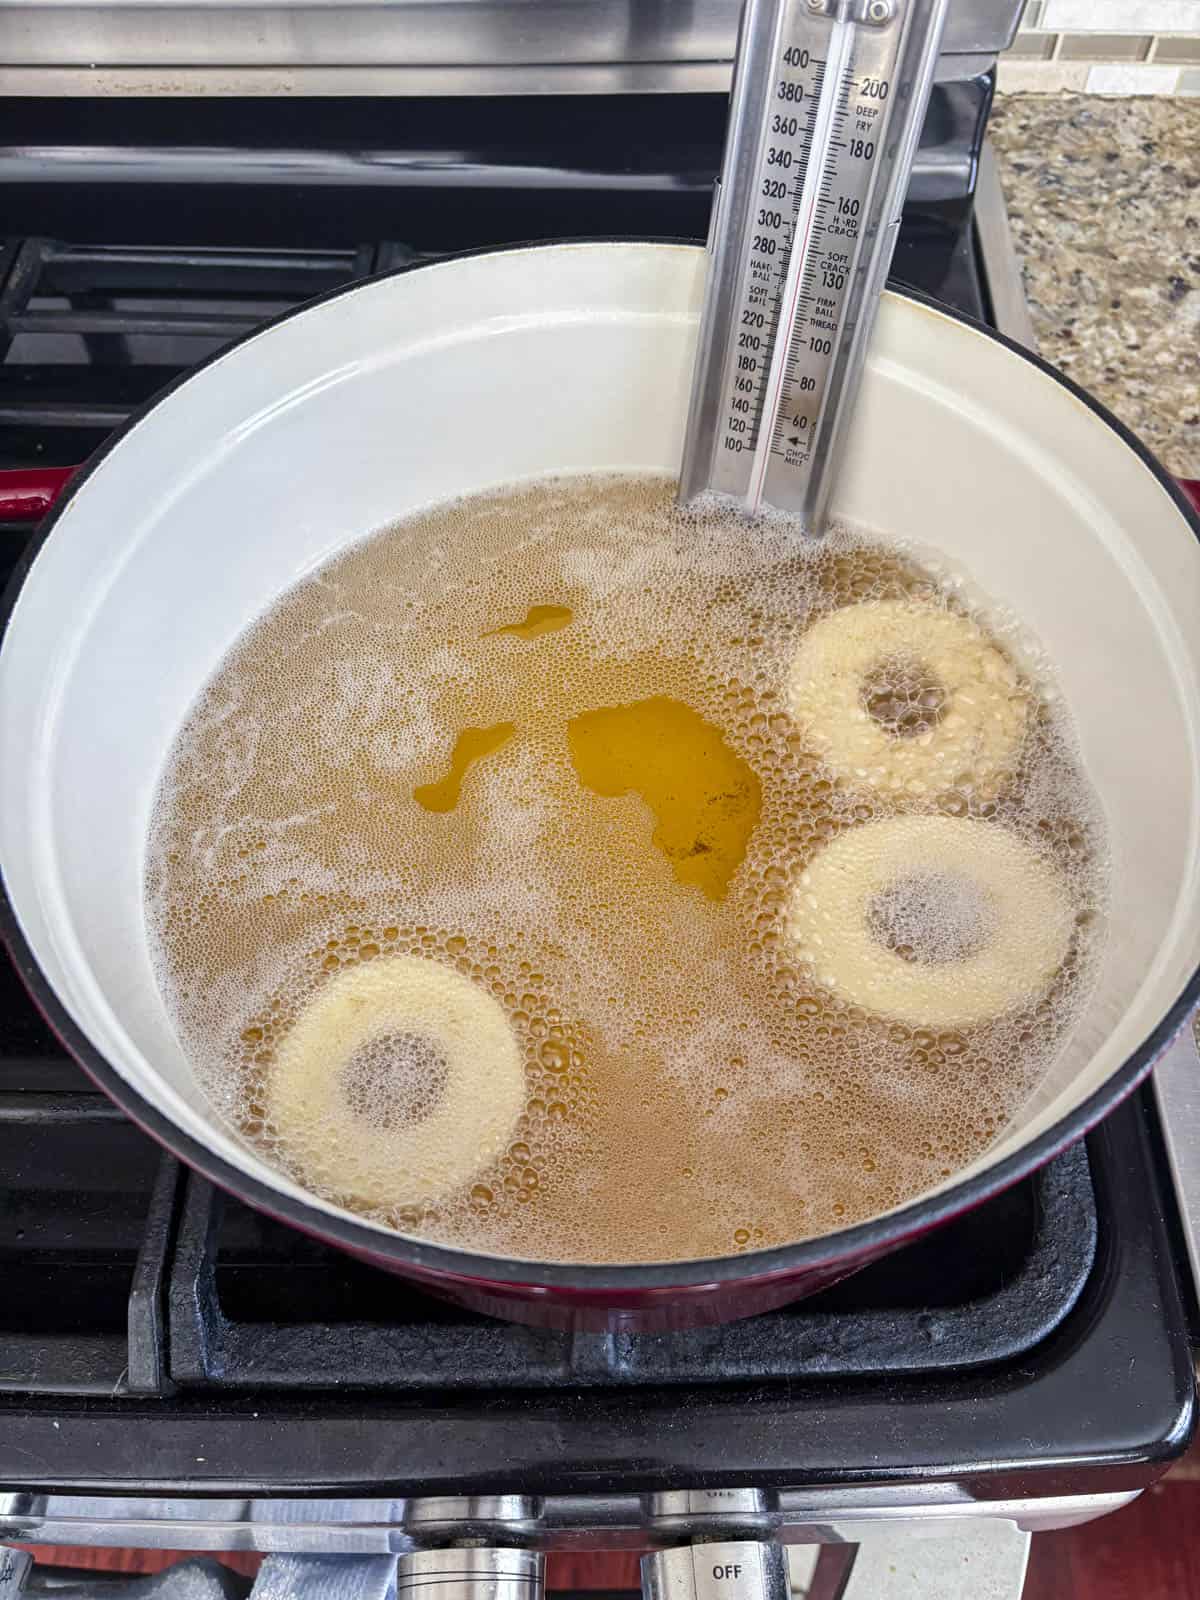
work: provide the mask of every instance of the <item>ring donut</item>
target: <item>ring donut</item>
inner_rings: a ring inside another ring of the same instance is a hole
[[[970,619],[925,603],[903,601],[869,601],[836,610],[815,623],[804,636],[790,666],[785,689],[789,709],[829,768],[851,787],[879,789],[902,803],[916,803],[958,787],[986,793],[999,788],[1012,770],[1026,728],[1027,698],[1014,667]],[[936,722],[910,734],[887,726],[866,708],[872,677],[891,664],[919,681],[932,681],[941,701]]]
[[[1015,834],[995,824],[937,814],[883,819],[841,832],[799,875],[785,907],[786,934],[824,986],[852,1004],[914,1026],[956,1029],[989,1020],[1041,994],[1067,955],[1075,913],[1057,869]],[[907,941],[907,955],[894,947]]]
[[[267,1086],[267,1116],[284,1149],[318,1185],[379,1208],[435,1200],[460,1186],[501,1154],[524,1107],[526,1088],[520,1050],[504,1011],[492,997],[454,970],[422,957],[401,956],[355,966],[324,985],[283,1038]],[[388,1090],[398,1084],[411,1105],[408,1116],[388,1116]],[[432,1100],[432,1107],[423,1118],[411,1106]],[[350,1077],[345,1070],[358,1056],[363,1071]]]

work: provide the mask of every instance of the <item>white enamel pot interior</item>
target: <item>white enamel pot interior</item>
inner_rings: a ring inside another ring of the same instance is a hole
[[[620,469],[674,472],[679,462],[704,269],[704,253],[689,246],[577,243],[465,257],[359,286],[298,312],[216,359],[158,402],[112,445],[59,509],[14,602],[0,654],[0,858],[17,956],[73,1050],[137,1119],[221,1182],[321,1233],[395,1261],[526,1283],[684,1284],[789,1271],[843,1250],[849,1257],[990,1192],[1076,1134],[1135,1082],[1182,1014],[1200,948],[1200,548],[1189,515],[1159,470],[1075,391],[995,338],[920,301],[886,295],[834,505],[835,515],[944,552],[990,599],[1017,614],[1048,650],[1075,715],[1085,761],[1106,808],[1114,853],[1111,931],[1095,994],[1042,1089],[972,1171],[894,1217],[806,1245],[718,1262],[588,1270],[500,1263],[391,1236],[298,1189],[215,1119],[169,1024],[149,960],[142,894],[144,841],[155,783],[184,714],[240,632],[297,579],[382,524],[444,498],[550,472]]]

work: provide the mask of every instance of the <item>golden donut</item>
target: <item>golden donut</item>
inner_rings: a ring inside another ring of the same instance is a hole
[[[517,1042],[500,1004],[462,975],[432,960],[403,956],[357,965],[331,979],[307,1005],[281,1043],[267,1086],[267,1116],[286,1154],[295,1157],[310,1180],[337,1193],[351,1193],[369,1205],[384,1207],[434,1200],[459,1187],[498,1156],[510,1138],[526,1099],[525,1076]],[[410,1101],[434,1100],[428,1115],[388,1118],[387,1091],[399,1075]],[[363,1071],[348,1079],[346,1067],[358,1056]]]
[[[956,1029],[985,1021],[1034,998],[1045,988],[1067,955],[1074,921],[1073,907],[1057,870],[1013,832],[993,824],[936,814],[883,819],[842,832],[800,873],[785,908],[786,932],[823,985],[850,1003],[914,1026]],[[914,934],[907,956],[894,948],[898,928]]]
[[[1000,787],[1015,762],[1025,731],[1027,700],[1014,667],[970,619],[917,601],[868,601],[829,613],[806,631],[789,669],[785,690],[789,708],[831,771],[850,786],[880,789],[901,802],[918,802],[961,786],[984,792]],[[940,714],[933,725],[911,734],[890,729],[868,711],[865,700],[872,674],[890,663],[935,682],[940,693]]]

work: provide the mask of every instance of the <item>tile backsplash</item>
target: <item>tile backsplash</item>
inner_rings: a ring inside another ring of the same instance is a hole
[[[1110,95],[1176,94],[1200,95],[1200,0],[1028,0],[1012,49],[1001,56],[997,86],[1001,92],[1056,92],[1071,90]],[[1198,141],[1200,145],[1200,107],[1198,111]]]

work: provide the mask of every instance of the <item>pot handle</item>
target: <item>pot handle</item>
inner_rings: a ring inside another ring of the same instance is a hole
[[[0,522],[37,523],[51,508],[78,467],[40,468],[0,471]],[[1200,514],[1200,480],[1179,479],[1180,487]]]
[[[74,467],[60,468],[40,468],[0,471],[0,523],[36,523],[49,511],[68,481],[78,469]]]

